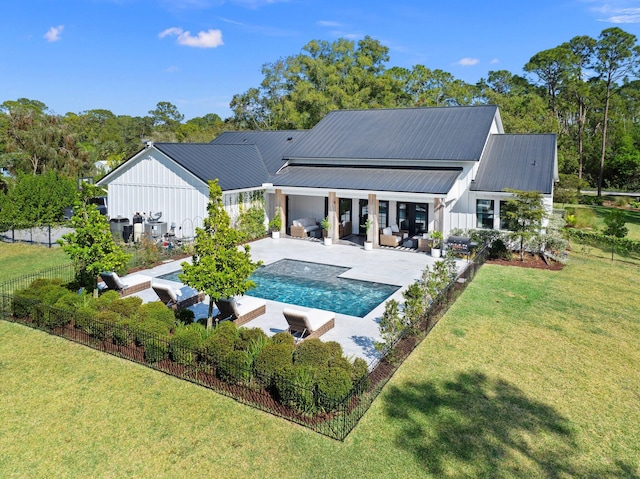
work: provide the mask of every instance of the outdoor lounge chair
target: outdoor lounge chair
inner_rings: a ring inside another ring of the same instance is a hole
[[[383,246],[387,246],[394,247],[399,246],[403,239],[403,235],[397,235],[393,233],[391,227],[387,227],[382,229],[379,237],[380,245]]]
[[[142,291],[151,287],[151,278],[144,275],[132,275],[126,278],[126,283],[114,272],[102,272],[100,275],[107,289],[116,291],[123,297],[138,292]]]
[[[283,314],[289,326],[289,332],[299,340],[303,340],[309,338],[318,338],[329,330],[333,328],[335,324],[335,313],[333,312],[315,309],[300,310],[286,307],[283,310]]]
[[[265,313],[266,309],[266,302],[262,299],[249,296],[243,296],[227,299],[220,299],[216,301],[219,312],[217,321],[232,320],[238,327]]]
[[[179,289],[175,289],[170,286],[162,284],[153,284],[152,288],[163,303],[174,310],[180,310],[201,302],[204,300],[206,294],[198,292],[192,288],[185,286]]]

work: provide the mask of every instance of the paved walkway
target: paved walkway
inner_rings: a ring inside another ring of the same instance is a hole
[[[436,260],[427,254],[414,251],[402,251],[383,249],[366,251],[361,247],[341,244],[326,246],[319,242],[286,238],[276,239],[266,238],[250,244],[252,258],[269,264],[285,258],[349,267],[342,277],[397,285],[402,287],[390,297],[402,302],[402,292],[409,285],[421,277],[422,272],[427,265],[432,265]],[[380,339],[378,326],[379,320],[384,311],[384,302],[362,318],[336,313],[335,327],[322,336],[323,341],[336,341],[341,344],[346,355],[362,357],[369,363],[379,357],[373,343]],[[283,309],[287,304],[267,300],[266,314],[246,323],[245,327],[261,327],[269,336],[287,329],[287,324],[282,314]],[[154,277],[180,269],[181,260],[168,262],[142,273]],[[207,316],[208,298],[203,303],[190,307],[196,315],[196,319]],[[137,294],[146,302],[159,300],[153,290],[149,289]],[[154,282],[170,284],[176,287],[180,284],[156,278]],[[459,270],[465,265],[466,261],[458,260]]]

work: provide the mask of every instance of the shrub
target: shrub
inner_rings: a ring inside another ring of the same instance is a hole
[[[367,362],[362,358],[355,358],[353,362],[353,366],[352,381],[354,385],[357,389],[357,393],[360,394],[366,390],[369,386],[369,374]]]
[[[351,375],[347,372],[340,368],[329,368],[320,372],[317,378],[317,387],[318,393],[317,400],[317,404],[319,408],[325,411],[331,411],[337,408],[353,388]]]
[[[117,313],[121,316],[127,318],[131,318],[135,317],[138,313],[138,311],[142,304],[142,299],[138,297],[134,296],[131,296],[119,299],[112,302],[108,305],[106,309]]]
[[[625,196],[617,196],[614,201],[614,205],[617,207],[627,207],[630,203],[630,198]]]
[[[488,254],[490,259],[500,259],[508,261],[510,260],[512,255],[510,250],[508,249],[506,245],[502,239],[498,238],[493,241],[490,246]]]
[[[180,309],[175,312],[175,317],[178,323],[182,324],[187,325],[194,323],[195,315],[193,311],[189,309]]]
[[[71,322],[72,315],[72,311],[60,308],[57,308],[48,304],[40,302],[40,303],[35,304],[31,312],[31,317],[35,325],[50,330],[54,328],[63,326]]]
[[[59,297],[54,306],[61,309],[65,309],[71,311],[76,311],[80,307],[84,305],[88,302],[89,298],[88,294],[82,293],[78,293],[70,291],[66,291],[66,293],[60,297]]]
[[[113,326],[112,334],[113,344],[125,346],[130,344],[133,340],[133,334],[131,328],[132,320],[127,318],[122,318],[116,322]]]
[[[99,310],[109,309],[108,308],[112,302],[120,300],[120,297],[117,291],[108,290],[100,295],[98,298],[93,299],[93,305],[94,309]]]
[[[163,360],[167,358],[168,343],[165,337],[161,337],[157,338],[151,339],[144,345],[145,349],[144,354],[145,360],[151,363],[156,363]]]
[[[137,345],[146,347],[146,344],[154,338],[162,337],[166,337],[169,335],[170,331],[168,327],[165,323],[152,319],[141,321],[136,319],[130,323],[134,339]]]
[[[305,366],[311,369],[318,369],[327,368],[333,355],[331,347],[317,338],[311,338],[299,343],[294,350],[294,364],[298,365]]]
[[[13,296],[12,301],[12,315],[17,318],[26,318],[30,316],[32,312],[36,305],[40,303],[39,300],[23,290],[24,291],[16,291]]]
[[[234,323],[230,321],[224,321],[218,325],[204,342],[203,347],[208,356],[208,360],[214,365],[218,365],[226,356],[234,350],[234,347],[238,333],[238,331]]]
[[[200,325],[196,323],[188,326],[180,327],[176,330],[174,335],[170,339],[169,349],[171,357],[175,362],[185,365],[191,365],[197,361],[197,351],[202,349],[204,339],[203,334],[204,328]]]
[[[218,367],[218,371],[220,378],[232,384],[248,382],[250,375],[251,361],[247,351],[231,351],[226,357],[219,362]]]
[[[254,366],[258,380],[267,387],[269,385],[276,374],[281,374],[288,367],[292,367],[293,351],[294,349],[293,344],[289,344],[282,342],[277,343],[271,342],[265,346],[256,356],[254,360]]]
[[[624,211],[617,209],[611,209],[608,213],[604,220],[606,225],[606,229],[602,233],[607,236],[614,236],[618,238],[624,238],[628,233],[628,229],[625,225],[626,221],[626,214]]]
[[[138,310],[138,316],[140,320],[144,322],[149,321],[154,321],[162,323],[167,326],[168,330],[171,331],[175,329],[176,323],[174,312],[161,302],[157,301],[156,302],[144,303]]]
[[[297,365],[286,368],[280,373],[275,376],[274,381],[275,386],[280,402],[285,405],[304,413],[311,414],[316,411],[315,390],[315,383],[312,371],[305,366]]]
[[[295,342],[295,338],[290,333],[285,331],[282,331],[277,333],[271,337],[271,342],[275,344],[284,343],[284,344],[288,344],[292,346],[294,346]]]
[[[238,333],[235,346],[235,349],[240,350],[248,350],[251,344],[255,344],[264,341],[267,337],[263,330],[259,328],[245,328],[243,327],[238,329]]]
[[[115,324],[119,322],[122,318],[119,314],[112,311],[98,311],[95,316],[92,327],[91,335],[97,339],[104,341],[110,341],[113,337],[113,331]]]

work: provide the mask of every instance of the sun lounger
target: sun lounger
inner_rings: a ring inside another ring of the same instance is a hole
[[[165,305],[175,310],[181,310],[201,302],[205,299],[205,293],[200,293],[194,289],[187,286],[177,289],[164,284],[153,284],[152,287],[156,294]]]
[[[333,312],[315,309],[301,310],[285,307],[283,313],[289,325],[289,332],[294,335],[297,339],[301,340],[314,337],[319,337],[334,327],[335,321],[335,313]]]
[[[233,320],[236,325],[240,326],[265,313],[266,309],[266,302],[262,299],[249,296],[241,296],[228,299],[221,299],[215,302],[220,313],[217,318],[218,321],[227,320]]]
[[[124,282],[115,272],[105,272],[103,273],[99,273],[107,289],[116,291],[123,297],[138,292],[142,291],[151,287],[151,278],[141,274],[128,276]]]

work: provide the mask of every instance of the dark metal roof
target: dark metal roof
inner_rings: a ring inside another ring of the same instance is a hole
[[[416,108],[353,110],[332,111],[303,137],[288,149],[285,156],[289,158],[342,159],[401,159],[468,161],[479,161],[497,111],[497,106],[471,106],[466,107]]]
[[[526,191],[538,191],[544,194],[551,194],[557,169],[556,162],[556,136],[552,134],[529,134],[507,135],[491,135],[474,181],[471,187],[472,191],[484,191],[499,192],[508,188]]]
[[[284,130],[280,131],[244,131],[224,132],[210,143],[219,145],[224,144],[252,144],[256,145],[270,174],[277,172],[284,165],[284,153],[293,145],[300,141],[309,131],[304,130]]]
[[[341,189],[422,193],[445,195],[451,190],[462,168],[440,169],[343,167],[327,166],[305,166],[288,166],[272,178],[273,186],[284,186]]]
[[[154,147],[203,181],[206,182],[217,178],[223,191],[256,187],[260,187],[264,182],[268,180],[269,176],[256,145],[216,145],[209,143],[154,143]]]

